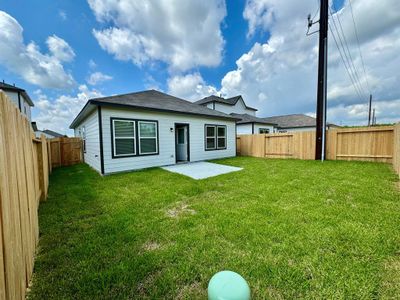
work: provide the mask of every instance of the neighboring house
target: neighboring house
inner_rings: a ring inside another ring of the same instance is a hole
[[[37,126],[36,122],[31,122],[32,127],[35,133],[35,136],[39,138],[42,134],[45,135],[46,138],[50,139],[52,138],[67,137],[67,136],[56,132],[51,130],[46,129],[44,130],[39,130],[37,127]]]
[[[0,82],[0,90],[2,90],[12,101],[19,109],[23,114],[27,116],[28,120],[31,120],[31,109],[34,105],[32,101],[29,96],[24,89],[8,84],[3,81],[4,82]]]
[[[261,118],[266,121],[277,124],[273,132],[278,132],[285,133],[283,132],[306,131],[316,130],[316,118],[302,114],[290,114],[292,115],[272,116],[274,117]],[[333,124],[327,123],[327,129],[333,128],[338,126]]]
[[[84,158],[85,162],[102,174],[106,174],[124,171],[174,164],[180,162],[189,162],[236,156],[236,139],[235,128],[237,119],[227,114],[214,110],[153,90],[140,92],[93,99],[89,100],[70,126],[74,131],[76,136],[80,136],[84,141]]]
[[[239,119],[237,122],[236,130],[237,134],[258,134],[273,133],[276,126],[276,124],[266,121],[264,119],[254,116],[246,114],[238,114],[232,113],[229,115],[231,115]]]
[[[237,114],[247,114],[255,117],[257,109],[250,107],[246,105],[241,95],[229,98],[225,98],[212,95],[213,96],[206,97],[193,103],[205,106],[211,109],[216,110],[228,114],[234,113]]]

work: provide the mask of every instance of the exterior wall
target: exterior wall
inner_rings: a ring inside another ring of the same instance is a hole
[[[22,95],[20,96],[21,102],[21,112],[25,115],[27,116],[28,120],[31,120],[31,109],[30,105],[26,102],[23,96]],[[6,95],[10,98],[15,105],[19,108],[19,103],[18,94],[17,92],[5,91],[4,91]]]
[[[242,114],[248,114],[254,116],[255,116],[255,111],[253,110],[247,109],[242,100],[240,100],[233,106],[227,105],[220,103],[216,102],[215,105],[215,110],[221,111],[221,112],[229,114],[231,113]]]
[[[235,122],[227,120],[209,118],[205,117],[162,112],[144,111],[102,107],[103,150],[104,158],[104,174],[159,166],[171,165],[176,163],[175,154],[175,123],[189,123],[189,132],[190,162],[227,157],[232,157],[236,155],[236,143]],[[143,156],[112,158],[111,127],[111,123],[110,118],[125,118],[149,120],[158,120],[158,132],[159,154]],[[205,124],[227,125],[227,148],[223,150],[219,150],[205,151]]]
[[[80,137],[79,132],[82,127],[85,127],[86,139],[86,151],[84,154],[84,162],[86,163],[99,172],[101,172],[100,154],[99,133],[98,114],[97,109],[89,115],[83,122],[79,124],[79,127],[75,128],[74,131],[75,137]]]
[[[40,137],[42,134],[45,135],[46,138],[49,139],[55,138],[55,136],[50,135],[44,132],[39,130],[40,131],[35,131],[35,135],[37,138],[41,138]]]
[[[243,134],[252,134],[253,132],[253,126],[250,122],[249,124],[238,124],[237,127],[237,133],[238,135]],[[256,123],[254,123],[254,134],[258,134],[260,128],[267,128],[271,131],[269,132],[272,133],[274,132],[274,127],[271,125]]]
[[[21,109],[22,113],[24,113],[30,121],[31,119],[31,107],[22,95],[21,96]]]
[[[265,128],[269,129],[269,133],[273,133],[274,131],[274,127],[273,125],[269,125],[265,124],[255,123],[254,126],[254,134],[259,134],[259,129],[261,128]]]
[[[252,134],[252,124],[237,124],[236,130],[238,135],[245,134]]]

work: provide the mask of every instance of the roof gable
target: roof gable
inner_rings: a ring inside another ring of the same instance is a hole
[[[218,97],[220,96],[211,95],[200,100],[193,102],[196,104],[203,105],[211,102],[215,102],[223,104],[232,106],[237,104],[238,101],[241,100],[245,108],[248,109],[255,111],[257,111],[257,109],[247,106],[242,96],[240,95],[228,98]]]

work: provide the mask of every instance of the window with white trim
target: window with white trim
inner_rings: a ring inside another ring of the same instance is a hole
[[[135,121],[132,120],[114,119],[112,120],[113,140],[113,155],[116,157],[131,156],[136,154],[136,144],[135,125]]]
[[[221,150],[226,149],[226,142],[227,144],[226,137],[226,130],[227,132],[226,126],[222,125],[205,125],[205,150]]]
[[[157,123],[152,121],[138,121],[138,129],[139,149],[139,153],[140,155],[149,154],[153,154],[157,153],[158,146],[158,142],[157,135],[158,137],[157,127]]]

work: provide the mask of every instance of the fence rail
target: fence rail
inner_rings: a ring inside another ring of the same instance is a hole
[[[51,144],[43,135],[39,138],[35,137],[29,121],[7,97],[4,93],[0,92],[0,299],[24,299],[27,288],[33,272],[34,256],[39,236],[38,213],[39,202],[46,200],[48,191],[49,175],[52,169]],[[76,156],[67,154],[67,157],[74,157],[74,159],[67,159],[68,163],[76,162]]]
[[[365,128],[331,129],[327,131],[327,140],[326,147],[327,159],[334,160],[356,160],[380,162],[392,163],[397,173],[400,173],[400,124],[392,126]],[[310,160],[315,159],[315,131],[302,132],[247,135],[241,135],[237,137],[237,151],[238,155],[272,158],[292,158]]]

